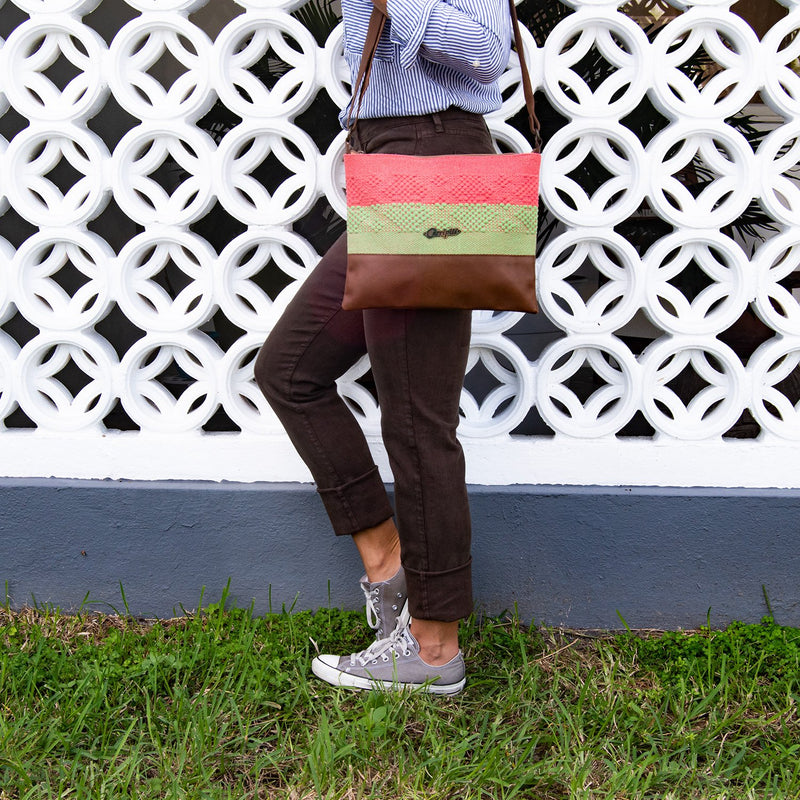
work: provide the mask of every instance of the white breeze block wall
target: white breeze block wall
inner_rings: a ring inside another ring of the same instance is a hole
[[[87,22],[99,0],[16,0],[0,4],[0,13],[25,12],[0,49],[0,108],[28,121],[8,141],[0,140],[0,206],[26,222],[32,232],[16,245],[0,239],[0,419],[0,475],[304,481],[308,475],[252,380],[253,361],[259,346],[320,254],[294,228],[322,199],[343,216],[343,133],[321,147],[314,140],[312,105],[325,95],[339,108],[349,98],[339,25],[321,46],[292,14],[299,1],[241,0],[214,41],[197,23],[204,0],[127,0],[128,16],[109,45]],[[472,482],[740,486],[800,486],[796,442],[800,435],[800,398],[787,388],[799,375],[800,312],[790,276],[800,270],[800,190],[794,178],[800,151],[800,78],[798,74],[800,7],[787,1],[788,14],[762,39],[722,1],[690,3],[651,38],[613,2],[587,0],[556,26],[541,49],[524,33],[534,84],[567,121],[548,141],[542,158],[542,200],[561,223],[538,257],[538,281],[542,312],[558,329],[541,353],[525,350],[523,314],[475,312],[471,375],[482,372],[481,390],[464,391],[462,432]],[[514,55],[504,78],[505,103],[489,122],[500,147],[529,150],[527,139],[506,122],[523,107],[518,61]],[[377,438],[380,409],[359,379],[369,368],[364,361],[340,382],[386,466]],[[737,322],[749,305],[772,334],[745,359],[718,337]],[[219,253],[193,227],[217,204],[244,226]],[[129,131],[110,146],[89,123],[112,99],[132,120]],[[668,125],[644,145],[624,122],[646,96]],[[644,252],[614,227],[645,212],[668,226]],[[755,200],[774,225],[763,240],[741,238],[730,227]],[[216,140],[196,124],[218,99],[241,120]],[[93,223],[113,203],[131,223],[131,237],[116,253],[110,233]],[[726,120],[751,108],[759,110],[769,129],[754,146]],[[97,329],[113,309],[137,332],[123,348]],[[286,67],[270,88],[250,69],[270,50]],[[592,52],[609,66],[609,77],[590,88],[578,64]],[[680,67],[697,54],[707,55],[706,80],[693,82]],[[759,436],[741,441],[726,435],[747,410]],[[256,279],[263,269],[284,272],[283,288],[272,297]],[[576,176],[589,161],[602,167],[604,178],[589,190]],[[221,408],[232,423],[230,431],[208,433],[202,429]],[[223,346],[212,333],[221,315],[238,335]],[[704,277],[701,290],[688,296],[681,276],[691,268]],[[271,187],[253,174],[271,163],[282,177]],[[131,430],[112,430],[109,414],[121,408]],[[533,409],[544,424],[537,435],[523,432]],[[645,435],[617,436],[636,418]],[[24,319],[26,335],[8,333]]]

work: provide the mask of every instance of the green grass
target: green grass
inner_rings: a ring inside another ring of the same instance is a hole
[[[467,622],[462,638],[469,669],[468,689],[456,698],[348,692],[327,686],[310,676],[309,663],[316,651],[350,651],[368,643],[361,615],[335,610],[265,615],[214,606],[176,620],[143,622],[131,618],[91,614],[63,615],[52,609],[13,611],[0,607],[0,798],[294,798],[627,798],[800,798],[800,726],[797,713],[800,671],[800,631],[771,622],[687,633],[599,634],[530,628],[511,618]]]

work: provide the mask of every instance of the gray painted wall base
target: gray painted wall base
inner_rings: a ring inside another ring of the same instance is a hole
[[[517,606],[523,619],[578,628],[621,628],[620,613],[631,627],[692,628],[705,623],[710,608],[712,626],[723,626],[732,620],[758,621],[767,611],[762,585],[766,590],[777,622],[800,627],[800,491],[534,486],[469,487],[475,528],[473,541],[475,597],[478,610],[494,614]],[[178,482],[129,482],[7,479],[0,481],[0,590],[6,580],[11,604],[18,607],[36,601],[75,611],[88,593],[89,609],[124,611],[119,586],[121,582],[132,614],[164,617],[197,607],[204,586],[204,605],[217,600],[230,577],[233,602],[260,612],[283,607],[314,608],[325,605],[354,608],[361,604],[358,557],[351,542],[332,536],[320,502],[311,485]]]

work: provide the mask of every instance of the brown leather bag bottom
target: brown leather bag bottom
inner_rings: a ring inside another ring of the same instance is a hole
[[[342,306],[345,310],[372,308],[452,308],[505,310],[538,312],[535,290],[535,256],[471,255],[397,255],[349,254],[345,290]]]

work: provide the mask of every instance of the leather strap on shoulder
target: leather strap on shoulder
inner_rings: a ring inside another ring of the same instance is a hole
[[[348,137],[351,133],[357,122],[362,102],[368,86],[374,57],[388,17],[376,7],[373,7],[369,22],[365,43],[354,87],[347,119]]]
[[[541,146],[540,124],[535,112],[535,101],[524,52],[524,48],[514,0],[509,0],[510,12],[514,31],[515,47],[517,51],[520,63],[523,92],[528,113],[529,125],[534,138],[534,152],[540,152]]]

